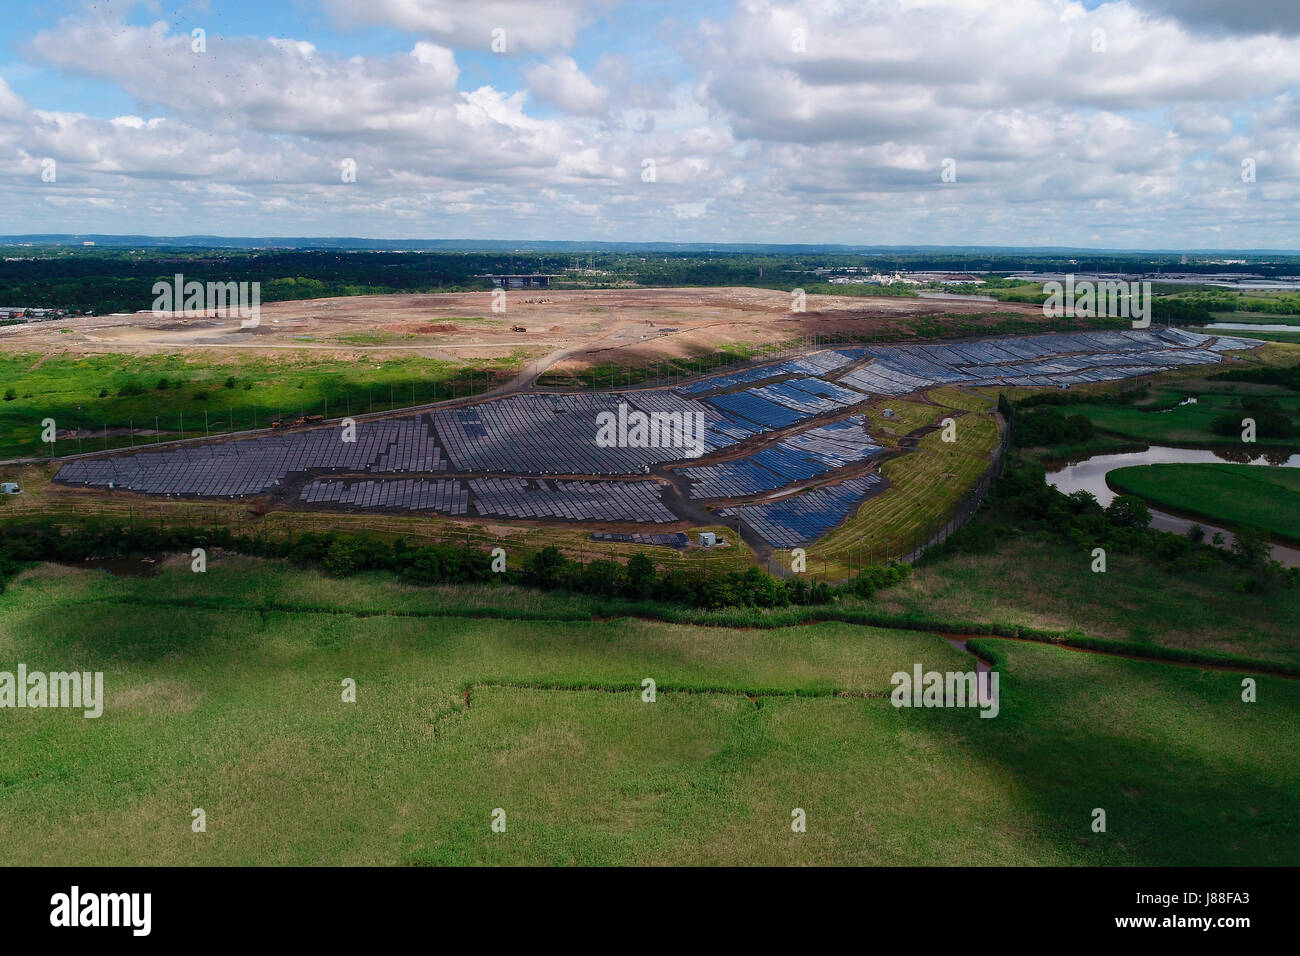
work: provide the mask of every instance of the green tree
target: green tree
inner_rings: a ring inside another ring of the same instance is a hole
[[[1133,495],[1117,495],[1105,512],[1113,524],[1123,527],[1141,529],[1149,526],[1151,519],[1150,510],[1142,499]]]

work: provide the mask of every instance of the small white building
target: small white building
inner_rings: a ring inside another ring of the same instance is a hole
[[[19,485],[15,482],[4,482],[0,484],[0,494],[18,494],[20,491]]]
[[[718,543],[716,534],[713,532],[709,532],[700,532],[699,535],[700,545],[704,547],[713,547]]]

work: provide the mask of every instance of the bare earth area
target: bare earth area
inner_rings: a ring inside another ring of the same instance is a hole
[[[358,351],[416,355],[445,360],[490,359],[526,350],[532,355],[551,355],[556,371],[574,371],[594,365],[630,366],[713,351],[726,345],[760,346],[788,342],[813,334],[832,338],[904,335],[921,318],[961,313],[967,325],[991,325],[1011,313],[1023,319],[1042,318],[1041,308],[1024,304],[889,297],[808,296],[805,313],[790,313],[791,295],[779,291],[744,288],[665,289],[564,291],[524,290],[507,292],[505,313],[494,312],[492,293],[411,294],[333,298],[262,304],[259,325],[242,329],[238,319],[143,313],[96,316],[0,328],[0,349],[70,355],[115,353],[138,354],[254,349],[265,355],[309,353],[321,358],[354,356]]]

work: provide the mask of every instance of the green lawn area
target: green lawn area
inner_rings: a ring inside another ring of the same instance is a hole
[[[1245,659],[1300,666],[1300,588],[1278,588],[1263,595],[1248,593],[1238,587],[1243,573],[1223,564],[1199,571],[1170,571],[1140,556],[1109,553],[1107,574],[1090,573],[1091,548],[1033,537],[1003,542],[991,553],[950,556],[920,564],[902,584],[879,593],[869,606],[903,620],[906,616],[1061,631],[1078,631],[1095,638],[1158,649],[1223,654]]]
[[[38,354],[0,354],[0,458],[49,454],[50,448],[40,441],[42,419],[52,418],[58,431],[81,429],[93,433],[93,437],[59,439],[54,452],[59,455],[148,443],[156,438],[204,435],[205,413],[211,434],[265,427],[273,418],[327,413],[332,417],[433,402],[471,391],[483,391],[521,366],[518,357],[494,360],[479,367],[418,357],[343,359],[271,359],[242,355],[212,359],[179,355],[56,357],[43,361]],[[130,428],[164,433],[131,436]],[[157,387],[166,378],[168,388]]]
[[[1156,505],[1219,523],[1251,525],[1290,540],[1300,541],[1300,469],[1236,464],[1205,463],[1201,464],[1158,464],[1121,468],[1109,473],[1106,480],[1115,489],[1138,495]]]
[[[1286,865],[1300,853],[1300,682],[1261,675],[1258,704],[1241,703],[1239,675],[983,638],[1001,673],[1000,715],[983,720],[976,709],[895,709],[885,697],[896,669],[967,670],[971,661],[935,635],[835,624],[769,629],[726,629],[631,620],[559,620],[568,598],[497,589],[495,593],[406,588],[381,575],[339,581],[246,559],[217,559],[202,576],[181,568],[139,580],[46,566],[18,578],[0,598],[0,668],[103,670],[108,705],[98,721],[64,710],[2,710],[5,758],[0,764],[0,854],[10,864],[1047,864]],[[499,618],[447,615],[466,599]],[[643,703],[638,689],[646,676],[658,682],[658,702]],[[287,597],[320,606],[311,612],[271,609]],[[207,833],[190,832],[191,809],[207,811]],[[1095,806],[1108,811],[1107,833],[1089,829]],[[357,680],[357,703],[339,700],[344,677]],[[793,808],[807,811],[807,833],[790,832]],[[489,828],[495,807],[507,813],[504,834]],[[370,614],[378,606],[424,613]],[[509,620],[526,608],[539,620]]]
[[[1197,403],[1162,410],[1123,405],[1083,403],[1064,407],[1065,413],[1084,415],[1090,419],[1098,430],[1121,438],[1157,444],[1161,443],[1242,446],[1239,435],[1216,435],[1210,431],[1210,424],[1215,418],[1225,414],[1236,414],[1239,410],[1234,407],[1235,397],[1225,393],[1212,394],[1197,394]],[[1286,413],[1293,418],[1300,416],[1300,397],[1289,393],[1280,393],[1275,396]],[[1300,447],[1300,439],[1260,441],[1282,447]]]

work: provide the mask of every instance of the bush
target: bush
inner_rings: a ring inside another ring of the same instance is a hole
[[[1245,567],[1259,567],[1265,564],[1271,549],[1269,538],[1265,532],[1253,526],[1240,526],[1233,529],[1234,540],[1231,549]]]
[[[1149,508],[1141,498],[1133,495],[1117,495],[1106,510],[1106,515],[1112,523],[1124,528],[1146,529],[1152,520]]]
[[[1300,435],[1300,428],[1290,419],[1276,399],[1267,397],[1252,397],[1236,401],[1237,413],[1221,415],[1213,419],[1209,427],[1213,433],[1225,436],[1236,436],[1243,430],[1242,419],[1254,418],[1258,438],[1288,439]]]
[[[1090,419],[1082,415],[1067,415],[1055,407],[1050,406],[1017,413],[1014,433],[1015,443],[1023,447],[1034,447],[1082,443],[1095,437],[1095,429]]]

